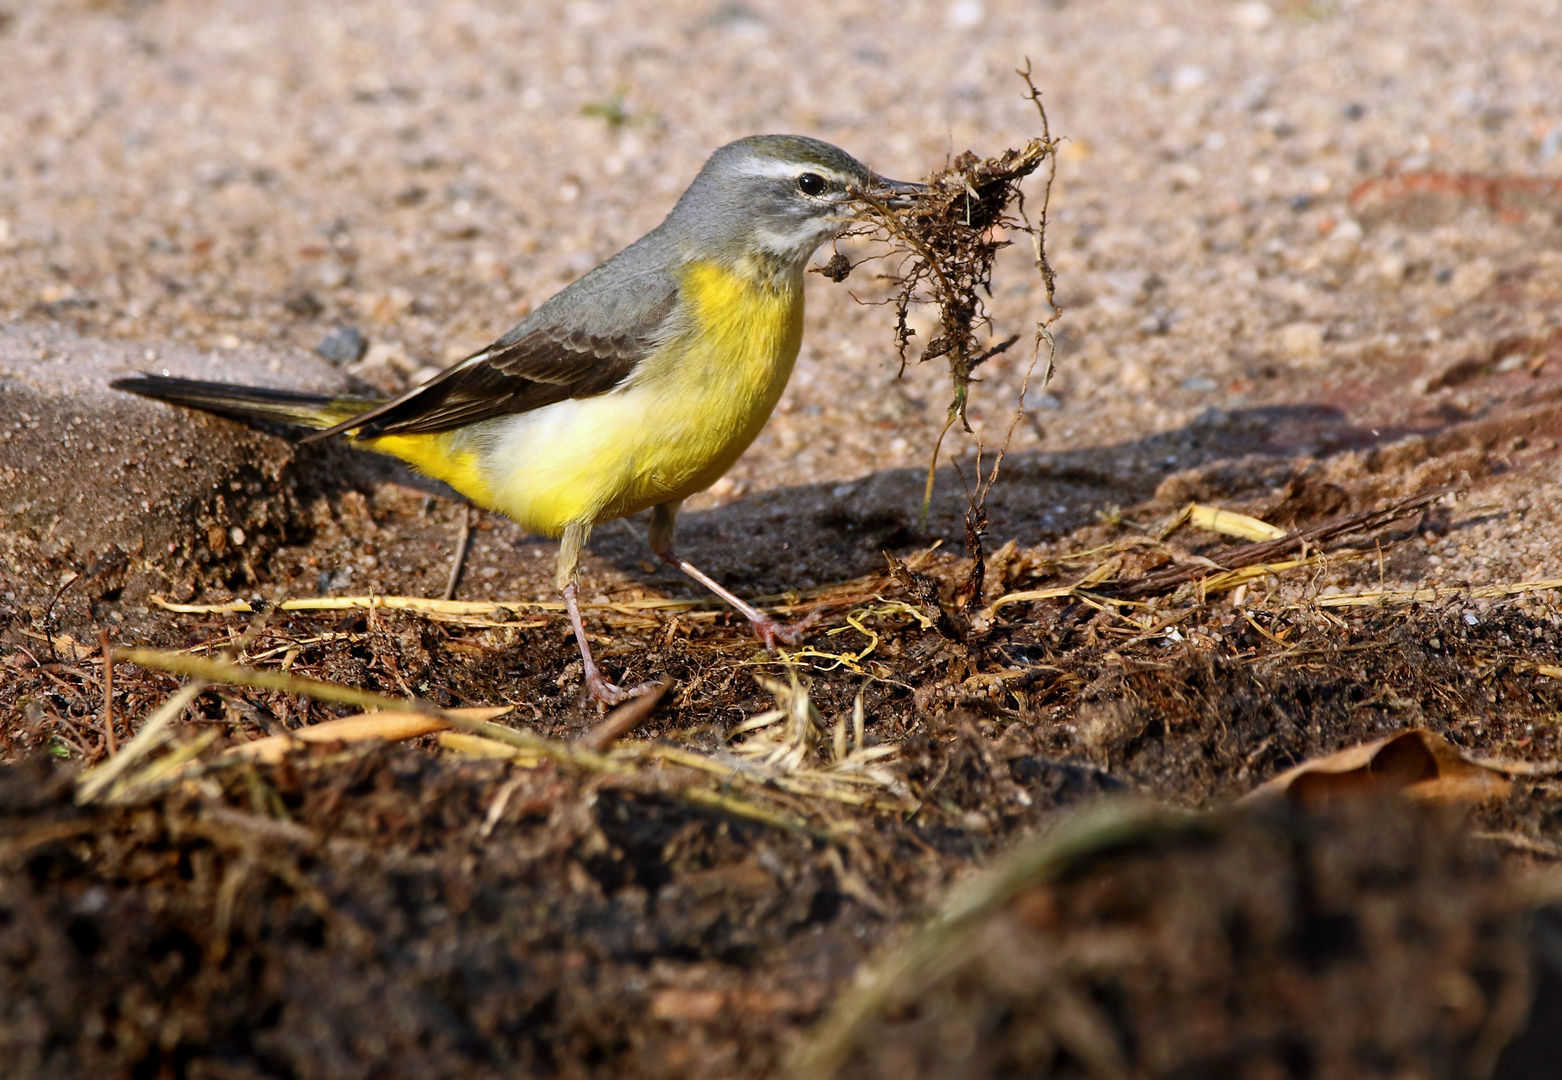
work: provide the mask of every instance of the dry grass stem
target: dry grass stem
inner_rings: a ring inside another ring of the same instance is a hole
[[[1199,828],[1199,819],[1157,807],[1131,802],[1109,802],[1076,812],[1049,831],[1028,841],[993,868],[972,877],[952,892],[941,910],[908,941],[885,950],[877,963],[837,998],[793,1058],[788,1074],[801,1080],[824,1080],[836,1076],[860,1027],[900,994],[912,989],[927,973],[948,963],[987,913],[1010,901],[1021,889],[1052,879],[1093,852],[1113,849],[1129,841],[1169,830]]]
[[[1523,582],[1482,586],[1441,586],[1404,590],[1374,590],[1358,593],[1340,594],[1320,597],[1313,601],[1316,606],[1326,608],[1399,605],[1416,603],[1427,604],[1450,600],[1473,599],[1495,599],[1513,596],[1528,592],[1552,591],[1562,589],[1562,577]]]
[[[79,799],[120,804],[141,801],[204,772],[246,762],[274,763],[292,749],[311,743],[401,740],[439,732],[441,744],[458,752],[500,757],[528,767],[548,762],[575,772],[635,781],[649,778],[647,764],[675,765],[711,775],[723,791],[678,785],[656,788],[675,799],[812,835],[833,836],[832,828],[815,828],[794,815],[725,792],[735,781],[756,792],[819,799],[866,808],[902,808],[908,795],[903,782],[883,767],[895,748],[862,746],[863,717],[853,717],[854,745],[848,746],[838,729],[832,759],[815,764],[813,757],[824,726],[801,684],[766,681],[782,708],[756,718],[744,730],[757,730],[786,718],[786,733],[781,740],[751,740],[717,758],[654,744],[625,744],[611,753],[602,753],[586,739],[574,745],[487,722],[510,707],[446,710],[422,701],[395,698],[273,670],[259,670],[224,661],[149,650],[126,650],[116,655],[120,661],[199,678],[167,704],[122,753],[84,779]],[[167,738],[166,727],[207,681],[269,689],[379,711],[339,719],[233,747],[212,761],[197,760],[220,734],[211,730],[181,745],[131,778],[126,771]],[[656,694],[626,712],[634,726],[656,702]]]
[[[141,729],[120,752],[97,766],[84,772],[78,779],[77,802],[83,804],[94,802],[135,764],[169,739],[168,728],[209,684],[197,678],[183,687],[147,718]]]
[[[406,711],[409,707],[429,715],[448,715],[432,704],[410,701],[342,685],[292,675],[284,671],[249,668],[228,661],[191,656],[181,653],[142,649],[115,650],[116,660],[148,668],[224,684],[241,685],[286,692],[318,700],[355,706],[367,710]]]

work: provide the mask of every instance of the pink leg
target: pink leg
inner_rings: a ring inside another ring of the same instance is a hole
[[[565,601],[568,615],[581,653],[583,668],[583,682],[591,697],[603,706],[614,706],[629,698],[645,694],[658,687],[659,683],[646,683],[626,690],[617,686],[602,676],[593,659],[579,610],[576,583],[570,582],[561,589]]]
[[[760,611],[720,585],[692,564],[678,556],[673,549],[674,521],[679,504],[673,503],[654,507],[648,542],[656,555],[724,600],[750,620],[757,635],[767,650],[774,651],[777,643],[796,644],[818,619],[817,613],[793,623],[786,623]]]

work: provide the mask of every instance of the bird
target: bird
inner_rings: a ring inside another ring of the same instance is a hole
[[[766,649],[800,640],[807,623],[785,624],[758,610],[676,553],[675,516],[684,500],[719,480],[756,437],[782,394],[800,349],[804,304],[803,271],[814,252],[852,227],[868,204],[900,209],[912,204],[924,185],[882,177],[837,146],[803,135],[755,135],[729,142],[711,155],[660,225],[551,297],[494,342],[390,400],[322,395],[145,374],[113,381],[114,388],[177,405],[242,419],[278,422],[313,430],[301,442],[345,435],[356,446],[400,459],[482,507],[508,516],[527,532],[560,539],[555,576],[581,656],[585,692],[606,708],[655,685],[620,688],[596,665],[578,609],[579,557],[594,525],[650,509],[649,546],[655,555],[720,597],[748,619]]]

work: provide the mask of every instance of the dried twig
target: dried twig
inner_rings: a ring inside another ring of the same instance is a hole
[[[1323,544],[1351,534],[1377,530],[1418,512],[1459,488],[1450,485],[1397,500],[1380,509],[1335,518],[1291,533],[1281,538],[1253,543],[1219,552],[1216,561],[1228,571],[1265,563],[1273,563],[1294,551],[1304,551],[1309,547]],[[1151,596],[1170,591],[1183,584],[1210,575],[1209,567],[1184,565],[1150,573],[1129,581],[1116,583],[1113,589],[1116,595],[1129,599]]]
[[[454,598],[468,550],[470,538],[470,510],[463,505],[460,511],[459,526],[450,568],[445,589],[443,593],[443,599],[448,602]]]
[[[671,679],[664,679],[653,688],[644,693],[636,695],[617,706],[598,723],[574,741],[576,746],[600,752],[648,718],[673,684]]]
[[[106,755],[112,757],[117,751],[117,743],[113,705],[113,660],[109,633],[106,627],[100,631],[100,642],[103,664],[103,701],[102,720]]]
[[[1217,559],[1186,560],[1179,565],[1124,581],[1113,581],[1119,568],[1121,547],[1110,545],[1055,560],[1061,563],[1076,563],[1081,557],[1109,556],[1093,565],[1073,584],[1008,593],[993,601],[977,618],[979,624],[989,621],[1003,607],[1020,602],[1087,596],[1104,603],[1133,601],[1169,592],[1186,583],[1199,581],[1201,597],[1234,590],[1256,579],[1294,569],[1359,557],[1361,552],[1335,550],[1326,557],[1313,549],[1347,535],[1377,530],[1421,510],[1457,488],[1444,487],[1393,502],[1381,509],[1339,517],[1278,537],[1219,551]],[[1189,523],[1227,535],[1263,536],[1280,530],[1258,519],[1204,504],[1188,504],[1161,532],[1162,537]],[[1318,598],[1317,606],[1348,606],[1436,599],[1470,591],[1446,589],[1372,593]],[[1497,587],[1515,592],[1548,586],[1543,582]],[[1133,539],[1130,547],[1147,543],[1142,537]],[[1300,557],[1284,558],[1291,551],[1301,551]],[[1511,594],[1494,591],[1491,596]]]

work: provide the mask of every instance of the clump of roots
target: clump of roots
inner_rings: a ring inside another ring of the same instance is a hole
[[[904,206],[892,206],[866,195],[861,200],[864,227],[856,233],[884,241],[906,256],[889,279],[895,284],[896,344],[904,370],[916,334],[906,320],[913,305],[934,304],[939,314],[940,330],[921,347],[918,363],[944,357],[949,368],[953,390],[949,422],[957,420],[969,431],[965,413],[971,374],[979,365],[1016,343],[1018,334],[990,348],[982,345],[992,328],[984,298],[990,296],[993,266],[998,252],[1010,244],[1015,233],[1031,237],[1036,266],[1043,279],[1051,308],[1054,276],[1045,253],[1045,228],[1057,143],[1051,136],[1045,111],[1028,68],[1020,73],[1041,118],[1041,134],[1020,148],[982,159],[968,150],[927,180],[927,186]],[[1049,165],[1038,217],[1033,224],[1026,212],[1021,183],[1045,164]],[[835,281],[843,280],[851,266],[839,253],[821,270]],[[1047,335],[1038,327],[1038,348]]]
[[[967,402],[974,371],[983,363],[1016,344],[1019,334],[985,347],[993,326],[986,304],[997,254],[1018,234],[1029,236],[1047,299],[1046,311],[1036,324],[1033,353],[1008,432],[989,469],[984,471],[979,440],[974,485],[967,479],[966,548],[975,568],[963,592],[971,608],[977,604],[982,582],[982,537],[986,530],[985,501],[1021,413],[1030,378],[1045,349],[1042,385],[1051,377],[1055,349],[1050,327],[1059,315],[1054,296],[1054,273],[1046,256],[1045,239],[1050,191],[1055,176],[1057,141],[1051,135],[1047,115],[1028,67],[1018,72],[1039,115],[1041,132],[1023,147],[982,159],[968,150],[929,178],[924,189],[908,199],[883,200],[861,192],[859,214],[865,225],[855,232],[886,243],[902,257],[896,270],[886,276],[895,285],[896,343],[903,373],[914,334],[907,317],[913,305],[933,304],[939,314],[939,329],[921,348],[918,363],[943,357],[948,366],[953,391],[947,418],[930,455],[921,513],[926,522],[942,441],[957,421],[968,434]],[[1022,182],[1047,165],[1035,222],[1026,212]],[[838,283],[851,272],[851,263],[838,252],[819,271]]]

